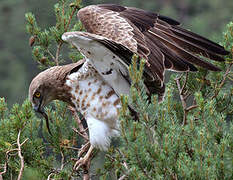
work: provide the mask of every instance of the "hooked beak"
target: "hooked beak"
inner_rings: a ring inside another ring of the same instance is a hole
[[[33,109],[37,112],[41,114],[45,119],[46,121],[46,125],[49,133],[52,137],[52,134],[49,127],[49,122],[48,115],[45,113],[44,108],[44,107],[39,106],[41,105],[34,106],[33,104]]]

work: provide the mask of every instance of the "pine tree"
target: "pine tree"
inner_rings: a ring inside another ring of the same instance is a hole
[[[86,130],[80,133],[84,128],[78,115],[64,103],[56,101],[46,110],[48,114],[50,121],[52,121],[51,131],[53,132],[52,137],[48,132],[42,118],[38,118],[33,111],[30,102],[26,99],[22,106],[15,104],[11,110],[8,109],[3,97],[0,101],[0,115],[1,113],[0,130],[0,178],[9,179],[13,178],[24,179],[45,179],[49,178],[64,179],[78,178],[82,172],[74,172],[72,168],[81,145],[86,141],[83,137],[87,136]],[[61,35],[67,31],[81,30],[81,24],[76,19],[76,12],[81,8],[79,0],[75,1],[67,0],[61,0],[53,6],[56,17],[56,25],[43,30],[38,24],[34,15],[30,12],[25,15],[26,19],[26,30],[30,35],[29,44],[32,48],[32,53],[33,59],[37,62],[40,69],[42,70],[55,65],[59,65],[65,62],[65,59],[75,62],[82,58],[74,47],[69,54],[61,54],[65,43],[61,39]]]

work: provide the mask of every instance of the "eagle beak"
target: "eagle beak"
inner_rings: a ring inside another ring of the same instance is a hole
[[[40,112],[40,105],[34,105],[33,103],[33,108],[35,112]]]
[[[44,109],[45,108],[40,106],[40,105],[35,106],[37,105],[33,105],[33,109],[37,112],[41,114],[45,119],[46,121],[46,125],[49,133],[52,137],[52,134],[50,130],[49,123],[48,115],[45,113]]]

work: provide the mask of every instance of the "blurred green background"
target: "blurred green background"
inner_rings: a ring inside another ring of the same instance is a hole
[[[40,71],[37,67],[36,61],[32,59],[31,52],[31,48],[28,43],[29,36],[26,34],[25,27],[25,21],[24,14],[29,11],[34,13],[40,26],[45,28],[55,23],[55,18],[53,9],[53,5],[57,2],[54,0],[0,0],[0,32],[1,36],[0,41],[0,97],[5,97],[8,104],[10,106],[14,103],[21,103],[27,96],[29,84],[33,77]],[[212,40],[218,42],[222,40],[222,33],[227,23],[233,20],[233,0],[83,0],[83,4],[84,6],[92,4],[105,3],[114,3],[122,5],[138,7],[147,10],[158,12],[163,15],[169,16],[183,23],[183,26]]]

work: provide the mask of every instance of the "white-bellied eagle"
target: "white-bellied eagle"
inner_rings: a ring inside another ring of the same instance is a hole
[[[104,4],[102,5],[93,5],[80,9],[78,13],[78,17],[88,32],[67,32],[62,35],[62,39],[76,46],[86,59],[79,62],[63,66],[56,66],[42,72],[32,80],[29,90],[29,97],[35,110],[43,114],[48,123],[47,116],[43,109],[51,101],[55,99],[61,100],[66,102],[80,111],[85,118],[89,129],[91,147],[83,159],[75,165],[84,164],[89,157],[94,147],[104,150],[107,150],[110,144],[110,138],[119,134],[119,128],[118,124],[119,110],[121,106],[119,98],[120,94],[130,94],[130,81],[128,68],[131,63],[131,59],[134,53],[147,61],[144,70],[143,79],[148,95],[157,93],[161,102],[165,91],[164,78],[165,70],[169,70],[181,72],[193,71],[197,71],[196,65],[214,71],[219,71],[220,69],[214,65],[202,59],[199,55],[217,61],[224,61],[223,56],[229,53],[221,46],[201,36],[182,28],[176,20],[151,12],[145,11],[140,9],[110,4]]]

